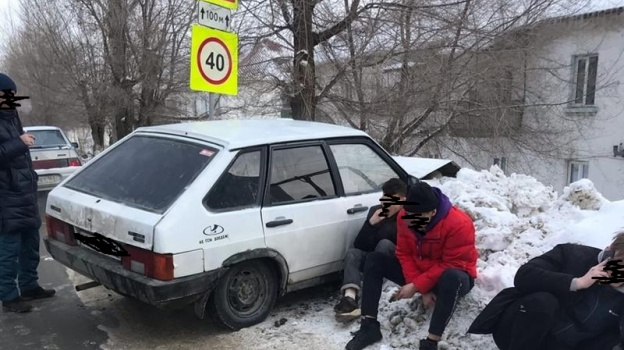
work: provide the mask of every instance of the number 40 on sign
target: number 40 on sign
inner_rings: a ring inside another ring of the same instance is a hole
[[[195,25],[192,28],[191,70],[190,79],[190,86],[192,90],[211,92],[230,95],[236,95],[238,82],[238,35],[216,30],[201,26]]]

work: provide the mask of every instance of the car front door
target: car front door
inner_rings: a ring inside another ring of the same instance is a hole
[[[315,142],[286,146],[273,146],[270,153],[269,172],[262,213],[262,217],[267,247],[278,251],[287,261],[290,273],[289,280],[290,284],[311,279],[340,270],[345,249],[347,229],[343,198],[338,196],[336,182],[328,160],[329,149],[321,142]]]
[[[338,168],[345,197],[343,212],[347,213],[348,218],[345,250],[351,248],[357,235],[365,221],[369,208],[380,203],[379,199],[382,195],[382,185],[391,178],[399,178],[405,181],[407,180],[405,172],[392,162],[389,156],[380,150],[378,146],[365,139],[353,139],[330,142],[330,150]]]

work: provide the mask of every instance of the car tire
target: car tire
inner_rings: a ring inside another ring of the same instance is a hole
[[[220,278],[208,302],[208,310],[214,320],[220,324],[232,330],[237,330],[257,324],[263,321],[267,318],[274,306],[278,295],[278,281],[275,271],[265,262],[256,260],[243,262],[232,267]]]

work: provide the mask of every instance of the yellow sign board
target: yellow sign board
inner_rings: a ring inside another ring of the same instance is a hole
[[[238,7],[238,0],[200,0],[202,1],[217,5],[223,7],[231,9],[237,9]]]
[[[210,92],[229,95],[237,95],[238,91],[238,34],[225,32],[198,25],[192,25],[191,56],[190,86],[191,90]]]

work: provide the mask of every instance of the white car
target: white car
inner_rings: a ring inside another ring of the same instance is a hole
[[[30,149],[34,169],[38,175],[38,190],[43,191],[50,190],[67,178],[82,165],[80,158],[76,150],[78,145],[70,141],[60,128],[48,126],[34,126],[32,127],[25,127],[24,131],[35,136],[35,144]]]
[[[96,157],[50,193],[46,206],[48,236],[44,243],[52,257],[66,266],[121,294],[158,306],[194,304],[197,316],[203,319],[206,307],[215,319],[231,329],[240,329],[260,322],[268,316],[278,296],[288,292],[322,283],[339,275],[346,251],[351,246],[367,215],[368,208],[379,203],[382,183],[395,176],[411,184],[418,181],[398,165],[392,157],[364,132],[349,128],[327,124],[280,119],[276,120],[215,121],[140,128]]]

